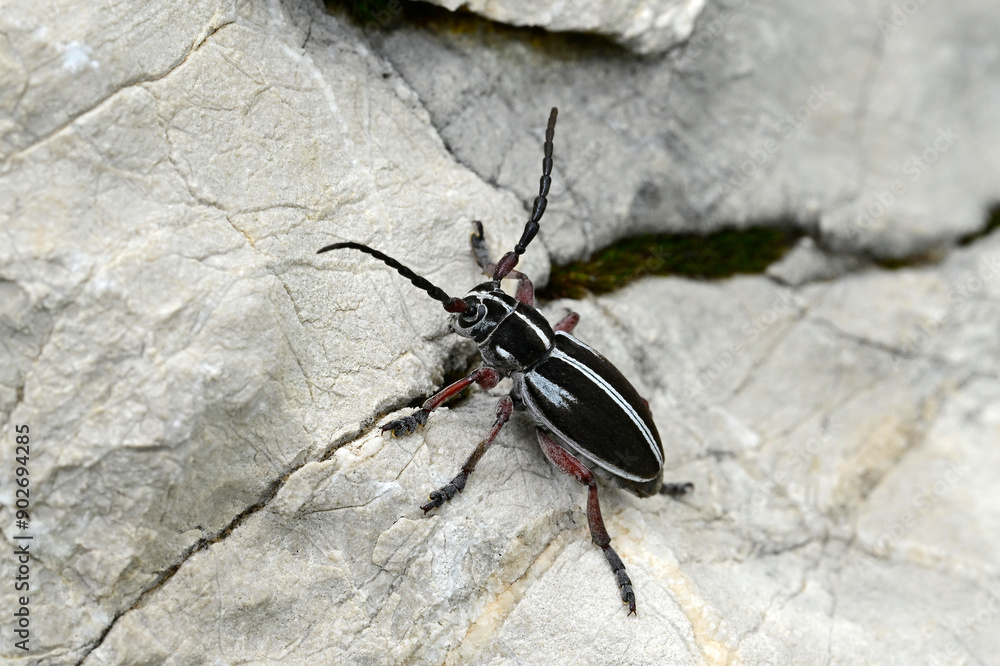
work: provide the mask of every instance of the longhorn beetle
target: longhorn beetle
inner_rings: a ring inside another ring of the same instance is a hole
[[[491,390],[505,375],[513,379],[513,390],[498,401],[495,423],[451,482],[430,494],[430,501],[421,507],[425,513],[442,505],[464,489],[468,478],[515,409],[526,409],[534,420],[541,450],[556,467],[588,487],[587,517],[593,542],[602,549],[620,588],[621,598],[633,615],[636,609],[632,583],[620,558],[612,547],[601,514],[593,469],[611,477],[623,487],[642,498],[659,493],[677,497],[694,489],[692,483],[662,484],[663,450],[648,404],[610,361],[571,335],[580,317],[572,311],[552,327],[534,306],[534,287],[527,276],[513,268],[539,230],[551,182],[553,139],[558,109],[552,108],[545,133],[543,166],[538,195],[519,242],[495,264],[490,259],[481,222],[475,222],[471,243],[476,262],[492,279],[473,288],[464,298],[452,297],[396,260],[368,246],[353,242],[332,243],[317,253],[346,248],[358,250],[384,262],[441,303],[452,316],[451,325],[454,331],[477,342],[484,365],[427,399],[415,413],[380,426],[395,436],[407,435],[426,423],[429,413],[473,384]],[[510,276],[518,281],[514,297],[501,290],[501,280]]]

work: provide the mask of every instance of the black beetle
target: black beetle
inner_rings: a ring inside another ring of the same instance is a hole
[[[431,501],[421,507],[426,512],[442,505],[464,489],[468,477],[515,409],[526,409],[535,421],[540,447],[552,463],[588,488],[587,515],[593,542],[601,547],[613,571],[630,614],[635,614],[635,599],[631,581],[619,556],[613,549],[601,515],[595,479],[591,468],[595,467],[641,498],[659,493],[678,497],[694,488],[690,483],[662,484],[663,447],[647,403],[611,362],[570,334],[580,318],[571,311],[553,327],[535,308],[533,285],[526,275],[512,269],[538,231],[551,181],[553,138],[558,109],[552,108],[545,135],[543,169],[538,196],[519,242],[495,264],[490,260],[481,223],[476,221],[471,243],[477,263],[492,279],[473,288],[464,298],[454,298],[391,257],[365,245],[352,242],[335,243],[319,249],[319,253],[342,248],[356,249],[386,263],[442,304],[452,314],[452,330],[477,342],[483,359],[483,366],[429,398],[411,415],[380,426],[400,437],[425,424],[430,412],[474,383],[485,389],[494,388],[504,375],[513,378],[513,391],[499,400],[495,423],[451,482],[430,494]],[[518,280],[515,297],[500,290],[501,280],[507,276]]]

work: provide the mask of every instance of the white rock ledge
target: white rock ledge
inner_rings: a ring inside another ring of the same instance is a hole
[[[640,54],[664,53],[690,37],[695,22],[705,5],[705,0],[632,0],[628,2],[603,2],[599,0],[572,0],[568,2],[533,2],[529,0],[424,0],[454,11],[460,8],[474,12],[492,20],[516,26],[531,26],[557,32],[584,32],[602,35]]]

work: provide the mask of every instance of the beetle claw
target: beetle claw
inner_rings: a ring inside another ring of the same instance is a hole
[[[430,511],[441,506],[445,501],[440,491],[434,491],[430,496],[431,501],[426,504],[421,506],[421,508],[425,514]]]
[[[622,564],[622,568],[615,572],[616,579],[619,585],[623,603],[627,604],[629,608],[629,615],[636,615],[636,605],[635,598],[631,581]]]
[[[425,514],[429,511],[442,505],[446,502],[451,500],[457,493],[462,491],[465,485],[465,478],[461,472],[455,479],[441,488],[429,494],[431,501],[421,507]]]
[[[621,590],[623,603],[628,604],[629,610],[628,615],[636,615],[636,606],[635,597],[631,585],[625,585]]]
[[[410,434],[415,431],[418,427],[426,424],[429,413],[423,409],[419,409],[411,415],[390,422],[379,427],[383,433],[390,431],[393,437],[401,437]]]

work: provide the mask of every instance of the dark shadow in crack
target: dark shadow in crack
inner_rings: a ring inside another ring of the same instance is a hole
[[[454,12],[428,3],[408,0],[325,0],[325,7],[331,13],[344,15],[364,30],[369,39],[384,31],[391,31],[407,24],[430,32],[472,35],[485,43],[499,36],[504,42],[514,38],[556,57],[565,57],[577,54],[592,54],[615,55],[637,60],[659,59],[663,54],[648,56],[632,52],[604,35],[597,33],[567,31],[551,32],[539,27],[512,25],[489,19],[468,10],[463,6]]]
[[[947,253],[947,249],[940,248],[920,255],[895,259],[877,259],[873,262],[883,269],[893,270],[903,268],[937,264],[942,260]],[[1000,227],[1000,204],[996,204],[987,210],[986,219],[981,229],[959,237],[955,243],[959,247],[966,247],[989,236]]]
[[[990,208],[987,214],[987,218],[983,228],[980,230],[961,237],[958,241],[959,246],[967,246],[991,234],[1000,227],[1000,202]]]

